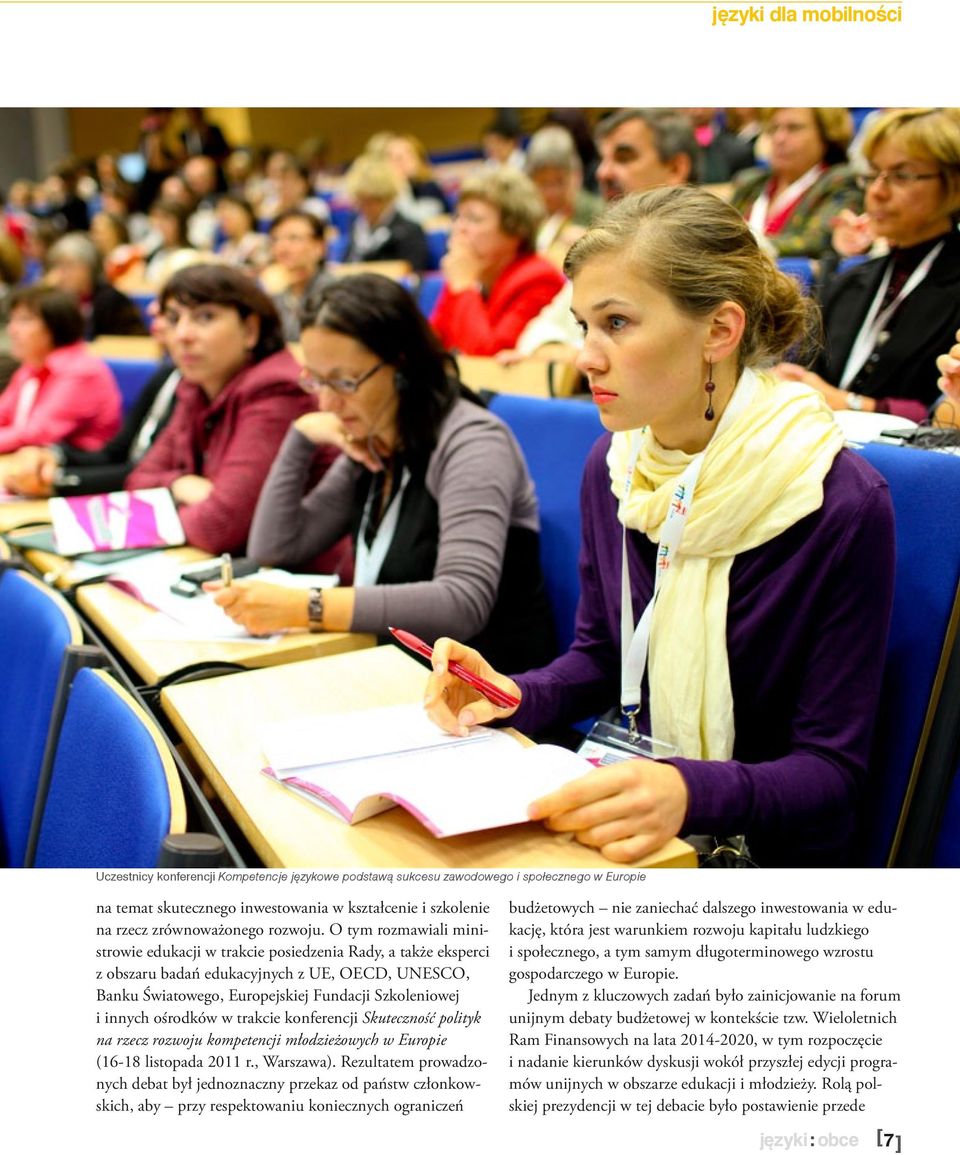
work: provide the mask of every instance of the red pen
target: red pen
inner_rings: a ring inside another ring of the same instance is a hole
[[[449,672],[478,691],[494,705],[503,708],[514,708],[520,705],[520,699],[513,696],[500,689],[487,680],[473,673],[457,661],[450,661],[448,665]],[[389,632],[402,645],[428,660],[432,658],[433,648],[410,632],[392,627],[388,627]]]

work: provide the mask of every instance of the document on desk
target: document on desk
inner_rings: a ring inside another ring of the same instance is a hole
[[[589,771],[590,766],[573,752],[552,746],[524,746],[505,732],[476,726],[463,738],[446,734],[434,726],[417,704],[314,717],[289,723],[274,723],[260,728],[260,738],[269,767],[264,773],[352,824],[397,805],[404,807],[435,836],[444,837],[527,821],[527,806],[536,798]]]
[[[171,592],[170,585],[186,567],[163,554],[126,560],[111,567],[105,581],[156,612],[145,619],[136,629],[137,640],[266,643],[274,640],[276,635],[253,636],[230,619],[208,594],[186,597]]]

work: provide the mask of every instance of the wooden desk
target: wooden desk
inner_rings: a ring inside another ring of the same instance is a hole
[[[534,358],[530,358],[508,366],[501,365],[494,357],[482,357],[459,354],[457,360],[461,377],[465,384],[476,390],[488,390],[492,392],[541,397],[570,397],[576,388],[580,375],[575,366],[561,362],[550,362]]]
[[[141,636],[156,612],[111,585],[95,584],[77,590],[77,607],[105,640],[148,685],[186,666],[200,662],[234,662],[250,668],[269,666],[372,647],[376,642],[371,634],[295,631],[268,642],[229,642],[174,640],[162,640]],[[206,556],[198,551],[191,551],[190,558],[178,550],[171,552],[182,564]],[[180,568],[172,566],[172,573]]]
[[[48,502],[44,499],[38,500],[12,501],[0,501],[0,533],[7,533],[17,527],[37,522],[49,522]],[[0,461],[0,474],[2,474],[2,461]]]
[[[325,712],[420,701],[426,676],[425,669],[391,645],[370,650],[171,687],[161,693],[162,708],[260,857],[267,866],[350,868],[364,867],[499,868],[614,869],[595,851],[531,823],[443,839],[434,838],[404,809],[397,807],[352,827],[259,773],[265,764],[255,729],[260,722],[292,720],[315,710]],[[676,839],[643,863],[647,866],[693,866],[697,862],[693,850]]]
[[[162,354],[162,348],[153,337],[140,335],[141,336],[101,336],[89,343],[88,348],[92,354],[103,359],[146,361],[153,363],[158,362]]]
[[[334,276],[340,277],[366,273],[374,273],[398,281],[412,273],[412,267],[408,261],[402,260],[384,260],[378,261],[343,263],[331,263],[329,267]]]

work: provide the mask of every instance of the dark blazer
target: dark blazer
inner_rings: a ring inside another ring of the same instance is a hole
[[[407,261],[415,272],[426,268],[429,262],[429,253],[425,235],[421,227],[395,210],[390,217],[375,230],[372,236],[374,244],[365,250],[358,247],[355,236],[351,235],[350,245],[344,257],[344,262],[359,262],[401,260]]]
[[[911,399],[929,406],[938,399],[936,358],[953,346],[960,323],[960,234],[955,229],[946,237],[944,246],[926,277],[901,304],[890,331],[890,338],[873,353],[851,387],[856,392],[869,397]],[[889,257],[863,263],[837,278],[826,291],[823,303],[825,345],[813,368],[828,381],[838,386],[853,343],[879,287]]]

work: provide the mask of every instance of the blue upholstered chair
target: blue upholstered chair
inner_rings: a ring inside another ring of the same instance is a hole
[[[434,311],[441,292],[445,283],[445,279],[442,273],[427,273],[421,276],[419,288],[417,295],[417,300],[420,311],[429,319]]]
[[[928,725],[937,709],[945,651],[960,578],[960,458],[903,446],[869,444],[860,451],[887,480],[895,508],[897,556],[893,613],[885,666],[883,692],[865,801],[864,865],[881,865],[891,860],[902,832],[900,820],[909,821],[907,803],[922,765],[928,736]]]
[[[546,588],[553,612],[560,650],[565,650],[573,640],[576,609],[579,600],[580,490],[584,464],[591,448],[603,431],[596,409],[592,404],[575,400],[543,399],[498,393],[491,402],[490,409],[510,427],[520,444],[536,488],[540,514],[540,550]]]
[[[112,358],[104,358],[105,362],[114,374],[122,397],[122,409],[124,416],[129,412],[149,379],[158,366],[154,360],[143,360]]]
[[[145,291],[141,292],[132,292],[127,294],[136,306],[145,325],[148,331],[152,320],[150,313],[150,307],[156,299],[157,295],[154,291]]]
[[[172,755],[160,731],[137,703],[104,670],[84,668],[75,676],[58,738],[49,789],[39,822],[35,867],[149,868],[156,865],[164,836],[184,831],[186,819],[184,798]]]
[[[840,261],[837,270],[837,274],[842,274],[854,268],[870,259],[869,255],[864,254],[847,257]]]
[[[350,233],[348,231],[330,239],[327,244],[326,255],[328,260],[334,263],[343,261],[349,248],[350,238]]]
[[[429,259],[427,269],[436,270],[440,269],[440,263],[447,250],[450,232],[446,229],[436,229],[425,232]]]
[[[0,849],[0,861],[9,866],[23,865],[39,777],[65,649],[81,642],[81,628],[77,617],[62,597],[28,574],[13,570],[0,571]]]
[[[811,296],[815,281],[814,264],[809,258],[801,257],[779,257],[776,262],[778,268],[784,273],[797,281],[804,295]]]

